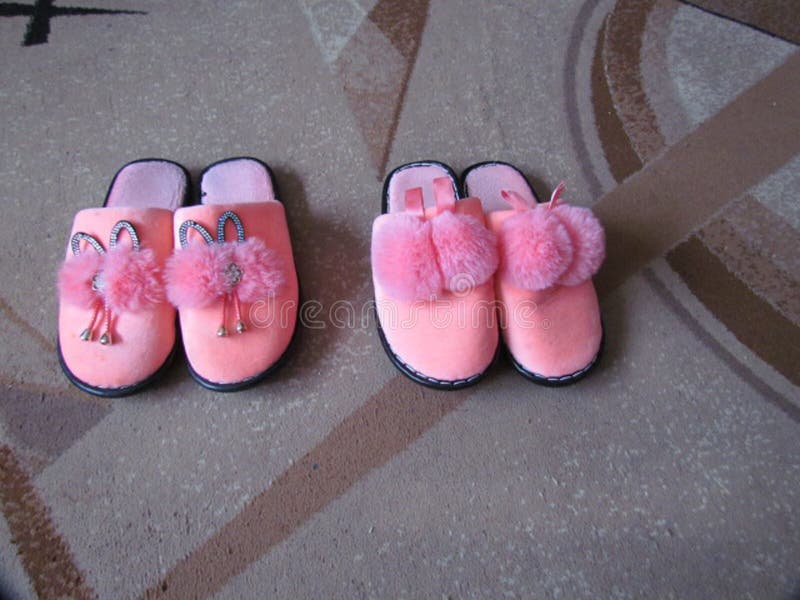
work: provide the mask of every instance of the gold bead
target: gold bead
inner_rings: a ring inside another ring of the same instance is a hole
[[[218,328],[217,333],[216,333],[218,337],[224,337],[228,335],[227,329],[226,329],[224,325],[222,325]]]
[[[110,334],[108,332],[104,332],[101,336],[99,340],[99,342],[103,345],[110,345],[112,342]]]
[[[236,331],[241,334],[242,333],[246,331],[246,327],[243,321],[239,320],[236,324]]]
[[[84,341],[90,341],[91,339],[91,332],[89,328],[87,328],[82,331],[80,335],[80,339]]]

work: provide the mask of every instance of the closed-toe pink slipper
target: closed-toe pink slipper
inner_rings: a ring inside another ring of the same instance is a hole
[[[373,224],[371,256],[378,331],[385,350],[396,367],[414,381],[432,388],[448,390],[458,389],[478,382],[493,363],[499,344],[494,297],[493,276],[498,264],[495,236],[486,229],[480,200],[473,198],[459,198],[457,179],[452,170],[442,163],[427,161],[407,164],[392,171],[385,181],[381,214]]]
[[[215,391],[235,391],[256,383],[277,368],[287,352],[296,327],[298,304],[298,284],[284,206],[277,198],[277,186],[272,172],[266,164],[253,158],[241,157],[218,162],[204,169],[200,182],[200,204],[179,209],[174,216],[174,241],[176,250],[166,269],[167,293],[170,300],[178,309],[183,343],[191,374],[202,385]]]
[[[172,226],[173,213],[189,199],[189,175],[182,166],[167,160],[146,159],[127,164],[116,175],[111,184],[103,207],[80,210],[75,217],[65,258],[58,275],[59,301],[58,350],[61,366],[70,381],[82,390],[101,396],[114,397],[130,394],[146,385],[165,370],[175,353],[176,343],[175,311],[166,298],[163,279],[163,268],[173,249]]]
[[[603,342],[603,330],[597,296],[591,278],[602,264],[605,253],[605,240],[602,226],[589,209],[566,204],[560,199],[563,183],[556,189],[549,203],[539,204],[533,189],[520,171],[507,163],[489,162],[471,166],[462,175],[463,186],[467,194],[480,197],[484,207],[488,228],[497,236],[500,261],[495,283],[503,339],[513,362],[518,371],[535,382],[553,386],[572,383],[585,376],[597,362]]]

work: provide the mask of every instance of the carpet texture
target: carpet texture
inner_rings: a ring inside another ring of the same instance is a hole
[[[800,3],[777,0],[605,0],[469,2],[438,0],[304,0],[280,1],[24,0],[0,3],[0,144],[0,280],[0,595],[4,598],[797,598],[800,590]],[[307,312],[295,349],[283,369],[253,389],[226,396],[196,386],[180,356],[163,380],[136,397],[110,401],[71,388],[57,365],[54,280],[75,211],[100,204],[112,176],[126,161],[160,156],[184,163],[195,177],[210,162],[236,155],[254,155],[273,166],[286,205]],[[460,169],[481,160],[502,159],[520,166],[543,198],[564,178],[569,200],[594,209],[608,231],[608,258],[597,279],[608,339],[597,371],[576,386],[554,390],[529,384],[503,358],[479,386],[452,394],[424,389],[399,375],[381,349],[370,311],[369,228],[379,209],[382,179],[392,166],[429,157]]]

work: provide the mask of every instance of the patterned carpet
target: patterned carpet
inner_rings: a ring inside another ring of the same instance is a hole
[[[4,598],[800,598],[800,31],[800,3],[783,0],[606,0],[466,2],[439,0],[216,0],[22,0],[0,3],[0,144],[0,252],[0,508],[0,595]],[[257,388],[229,395],[203,390],[190,378],[182,356],[158,384],[135,397],[113,401],[91,397],[70,386],[57,365],[54,278],[75,211],[99,204],[116,169],[139,157],[165,157],[185,164],[194,176],[215,159],[252,154],[273,166],[287,207],[303,296],[321,311],[309,317],[287,366]],[[534,386],[502,360],[479,386],[450,394],[423,389],[398,374],[382,350],[370,314],[369,235],[385,173],[398,164],[430,157],[462,169],[478,160],[505,159],[525,171],[542,197],[565,178],[568,199],[594,208],[608,231],[608,259],[597,280],[608,337],[599,369],[576,386],[556,390]],[[353,319],[342,317],[341,306],[354,306]]]

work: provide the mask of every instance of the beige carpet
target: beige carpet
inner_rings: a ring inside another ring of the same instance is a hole
[[[288,1],[24,0],[0,3],[0,200],[0,335],[0,596],[10,598],[797,598],[800,588],[800,5],[780,0],[610,0],[467,2],[439,0],[294,0]],[[181,357],[159,384],[132,398],[110,401],[85,395],[69,385],[56,362],[54,277],[75,211],[100,204],[111,177],[122,164],[141,157],[165,157],[185,164],[195,176],[209,162],[235,155],[254,155],[273,166],[287,207],[304,298],[321,306],[322,327],[305,327],[289,363],[271,379],[245,393],[215,394],[194,384]],[[608,229],[608,260],[598,278],[607,336],[606,353],[593,375],[569,389],[543,389],[521,378],[503,359],[479,386],[452,394],[424,390],[398,374],[382,351],[372,321],[343,324],[334,317],[338,300],[360,308],[371,299],[369,236],[385,173],[398,164],[429,157],[461,169],[480,160],[503,159],[525,170],[542,196],[566,178],[572,200],[594,207]]]

